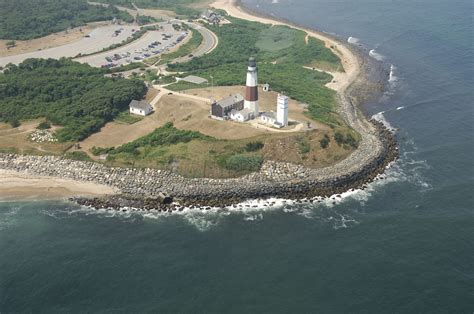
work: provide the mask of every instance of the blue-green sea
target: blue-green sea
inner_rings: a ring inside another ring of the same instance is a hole
[[[254,9],[328,32],[361,46],[365,53],[381,60],[393,71],[386,92],[381,99],[365,105],[366,112],[384,120],[396,129],[401,148],[401,159],[388,170],[385,178],[370,185],[368,189],[345,195],[344,199],[308,205],[279,202],[272,208],[251,205],[243,211],[214,210],[206,213],[193,211],[167,216],[92,211],[64,201],[0,202],[0,313],[474,313],[474,163],[474,111],[473,1],[469,0],[245,0],[246,5]]]

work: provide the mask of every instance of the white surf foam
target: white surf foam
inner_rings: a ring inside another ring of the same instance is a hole
[[[391,83],[397,82],[398,80],[398,76],[397,78],[396,72],[397,68],[392,64],[390,68],[390,72],[388,81]]]
[[[360,39],[355,37],[352,37],[352,36],[348,38],[347,42],[351,44],[358,44],[360,41]]]
[[[392,132],[395,132],[396,130],[386,119],[384,115],[385,111],[380,111],[382,112],[377,113],[372,116],[372,119],[376,119],[375,120],[380,122],[388,129]]]
[[[369,55],[373,58],[379,61],[382,61],[386,58],[375,50],[377,49],[373,49],[369,51]]]

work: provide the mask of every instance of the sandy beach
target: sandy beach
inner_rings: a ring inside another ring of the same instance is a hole
[[[9,170],[0,170],[0,200],[4,201],[13,200],[36,200],[59,199],[74,196],[94,196],[110,194],[115,194],[117,190],[108,186],[86,182],[80,182],[72,180],[53,177],[32,175]]]
[[[211,6],[217,9],[225,10],[230,15],[237,18],[268,24],[277,25],[285,25],[304,31],[310,36],[325,42],[325,46],[331,49],[334,53],[340,57],[345,72],[333,72],[323,71],[330,74],[334,77],[333,81],[325,86],[338,92],[342,92],[355,80],[359,73],[360,69],[359,63],[357,57],[345,46],[322,33],[309,29],[299,27],[280,21],[264,17],[253,15],[249,13],[238,5],[236,0],[218,0],[211,5]]]

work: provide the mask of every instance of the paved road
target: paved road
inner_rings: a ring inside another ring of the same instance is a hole
[[[121,42],[132,35],[132,29],[137,29],[137,26],[121,25],[107,25],[109,26],[100,27],[92,31],[89,38],[83,38],[79,41],[61,46],[43,50],[22,54],[0,58],[0,66],[4,66],[9,63],[18,64],[28,58],[51,58],[58,59],[62,57],[74,57],[80,53],[86,54],[102,50],[102,49]],[[123,31],[116,37],[112,36],[115,30],[119,29],[123,27]]]
[[[194,57],[199,57],[206,54],[211,52],[217,46],[218,42],[218,37],[212,32],[208,29],[198,24],[189,22],[183,22],[185,23],[189,26],[199,31],[203,37],[203,40],[201,44],[196,50],[192,52],[193,57],[188,55],[174,59],[171,63],[182,63],[190,61]],[[169,74],[166,69],[167,69],[167,63],[159,66],[155,67],[161,74]],[[182,22],[184,21],[176,20],[171,20],[177,22]]]

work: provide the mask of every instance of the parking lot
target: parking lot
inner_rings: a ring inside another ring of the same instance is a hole
[[[112,45],[120,43],[131,36],[133,32],[138,30],[138,26],[122,25],[107,25],[94,30],[79,41],[61,46],[43,50],[22,54],[5,57],[0,58],[0,66],[4,66],[9,63],[18,64],[28,58],[49,58],[58,59],[62,57],[76,57],[79,53],[86,54],[93,53],[99,51]]]
[[[163,28],[156,31],[148,31],[145,35],[133,42],[120,48],[86,57],[75,59],[77,61],[88,64],[95,67],[113,67],[134,62],[138,62],[144,59],[164,53],[178,45],[184,40],[189,33],[188,31],[179,30],[175,30],[171,24],[165,22],[163,23],[157,24]]]

